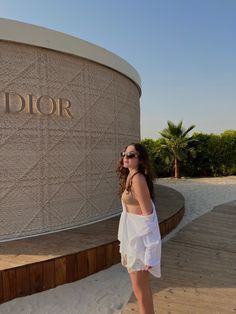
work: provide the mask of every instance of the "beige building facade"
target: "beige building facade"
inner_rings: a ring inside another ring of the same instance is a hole
[[[127,144],[140,139],[140,103],[141,85],[139,76],[135,69],[124,60],[102,48],[76,38],[54,31],[18,22],[0,19],[0,190],[0,241],[47,233],[80,226],[117,215],[121,209],[120,201],[117,195],[118,187],[116,168],[121,149]]]

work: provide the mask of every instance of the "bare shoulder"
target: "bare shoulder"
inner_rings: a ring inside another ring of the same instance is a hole
[[[138,173],[138,174],[134,176],[133,185],[132,183],[133,188],[133,191],[138,201],[143,215],[149,215],[152,211],[152,206],[151,202],[150,193],[146,179],[144,174],[140,173]]]
[[[145,174],[139,173],[137,173],[133,178],[132,180],[134,185],[141,186],[148,184],[146,183],[146,179],[144,175]]]

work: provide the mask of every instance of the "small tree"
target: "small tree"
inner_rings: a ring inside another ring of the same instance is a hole
[[[170,163],[174,164],[175,178],[181,178],[180,171],[180,162],[187,158],[188,154],[195,155],[195,148],[191,145],[195,140],[187,136],[190,131],[196,126],[194,125],[190,126],[186,131],[182,125],[184,121],[182,121],[177,125],[170,121],[167,121],[168,127],[163,130],[164,131],[159,132],[162,136],[166,142],[162,146],[163,151],[166,156],[166,161]]]

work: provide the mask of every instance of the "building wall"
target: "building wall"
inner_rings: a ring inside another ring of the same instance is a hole
[[[0,240],[4,240],[70,228],[107,218],[120,212],[120,202],[117,196],[118,182],[115,171],[121,150],[126,144],[140,139],[140,118],[139,91],[137,85],[127,77],[105,66],[83,58],[39,47],[4,41],[0,41],[0,190]]]

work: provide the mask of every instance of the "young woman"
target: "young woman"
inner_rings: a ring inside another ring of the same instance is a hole
[[[134,143],[127,146],[121,154],[121,159],[117,170],[120,181],[120,193],[123,210],[120,218],[118,234],[118,239],[120,242],[121,264],[127,268],[130,276],[134,293],[137,299],[141,314],[154,314],[152,293],[150,285],[149,272],[156,277],[161,277],[160,267],[161,251],[161,239],[158,221],[155,208],[153,201],[153,186],[148,155],[144,146],[138,143]]]

